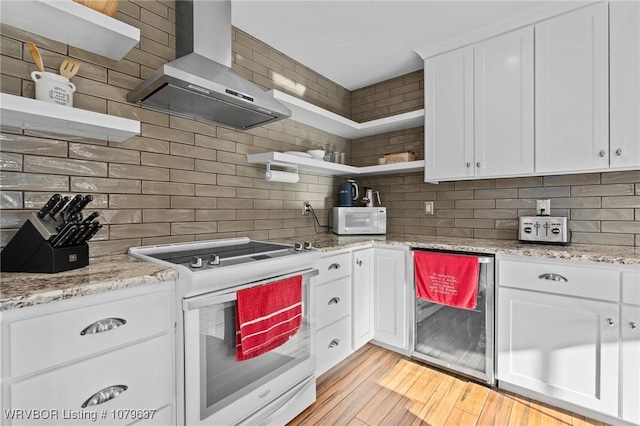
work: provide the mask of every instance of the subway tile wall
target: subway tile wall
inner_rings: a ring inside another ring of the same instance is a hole
[[[125,253],[130,246],[240,236],[262,239],[315,234],[312,220],[301,215],[301,201],[310,201],[322,223],[326,225],[329,209],[336,203],[338,178],[301,173],[297,185],[264,181],[264,167],[246,163],[246,154],[269,151],[301,151],[324,147],[349,153],[350,141],[286,119],[245,133],[222,127],[147,110],[126,102],[126,94],[160,66],[175,57],[175,12],[173,1],[121,0],[117,19],[141,29],[141,42],[122,60],[117,62],[4,25],[0,31],[2,45],[0,91],[34,98],[34,85],[29,76],[35,68],[25,42],[31,39],[40,48],[47,71],[56,72],[63,58],[69,56],[82,62],[78,75],[71,80],[78,86],[74,98],[74,107],[141,120],[141,135],[120,143],[86,141],[31,132],[15,132],[3,128],[0,141],[0,232],[2,247],[6,244],[30,213],[38,210],[53,193],[72,194],[93,194],[95,198],[86,210],[100,212],[104,228],[90,243],[91,256]],[[233,70],[266,89],[276,88],[344,116],[350,116],[350,92],[241,31],[233,29]]]

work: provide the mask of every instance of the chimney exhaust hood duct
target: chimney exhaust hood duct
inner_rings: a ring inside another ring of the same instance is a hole
[[[141,104],[145,108],[189,118],[217,123],[241,130],[245,130],[290,117],[291,111],[257,86],[241,77],[231,69],[231,1],[176,0],[176,53],[177,59],[162,66],[137,87],[127,95],[127,101]]]

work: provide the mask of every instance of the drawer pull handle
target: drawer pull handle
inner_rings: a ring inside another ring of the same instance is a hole
[[[125,385],[115,385],[103,389],[99,391],[88,399],[82,404],[82,408],[98,405],[104,403],[117,397],[129,388]]]
[[[124,325],[126,324],[126,320],[119,318],[107,318],[95,322],[82,330],[80,334],[82,335],[99,333],[109,331]]]
[[[568,279],[562,276],[562,275],[551,273],[546,273],[541,275],[537,278],[553,281],[564,282],[568,282]]]
[[[340,345],[340,341],[339,339],[335,339],[331,341],[328,346],[329,349],[334,348]]]
[[[328,268],[328,270],[334,270],[334,269],[336,270],[340,268],[340,264],[338,263],[332,263]]]
[[[329,300],[328,305],[337,304],[340,302],[340,298],[338,297],[334,297]]]
[[[612,326],[616,323],[615,322],[612,318],[609,318],[606,320],[608,325],[611,326]]]
[[[637,327],[637,326],[636,322],[631,322],[630,321],[629,326],[632,329],[636,329]]]

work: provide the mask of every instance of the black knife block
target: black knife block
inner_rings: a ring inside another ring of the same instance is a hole
[[[0,271],[7,272],[54,273],[86,267],[89,263],[89,246],[85,243],[68,247],[54,248],[41,234],[28,219],[2,251],[0,255]]]

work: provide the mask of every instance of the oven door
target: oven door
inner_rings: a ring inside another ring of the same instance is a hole
[[[262,417],[261,410],[266,413],[277,411],[282,419],[281,409],[275,405],[300,406],[291,402],[298,396],[291,391],[313,380],[313,395],[309,404],[315,400],[315,356],[313,332],[315,328],[310,301],[311,277],[319,273],[314,268],[263,280],[224,291],[212,293],[184,300],[185,369],[185,419],[187,425],[231,425],[239,423],[249,417],[255,421]],[[285,344],[260,356],[241,362],[236,361],[236,292],[242,289],[264,284],[297,275],[303,275],[302,323],[297,333]],[[304,397],[309,400],[309,392],[297,392]],[[288,394],[291,398],[282,398]]]

